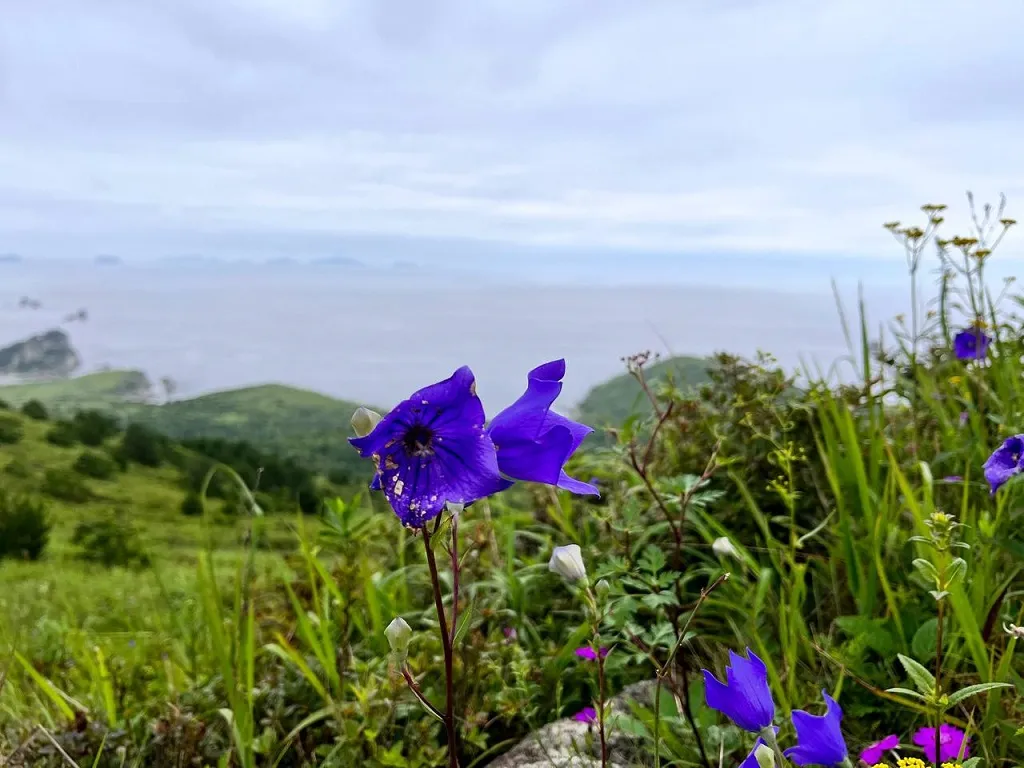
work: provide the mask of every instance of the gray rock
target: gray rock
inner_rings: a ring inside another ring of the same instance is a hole
[[[62,377],[68,375],[78,368],[81,363],[79,356],[71,344],[68,334],[63,331],[55,329],[0,349],[0,375],[13,376],[43,376]]]
[[[529,735],[507,753],[489,764],[489,768],[600,768],[600,745],[597,725],[578,722],[570,717],[546,725]],[[626,768],[640,764],[637,741],[626,735],[618,732],[610,724],[605,728],[609,752],[609,768]],[[612,713],[625,713],[629,711],[628,704],[630,700],[650,705],[653,701],[654,681],[645,681],[628,687],[612,699]]]

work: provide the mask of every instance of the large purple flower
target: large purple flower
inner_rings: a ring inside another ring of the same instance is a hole
[[[935,729],[931,727],[922,728],[915,732],[912,739],[914,743],[922,748],[929,763],[951,761],[969,758],[969,739],[964,732],[954,726],[946,724],[941,724],[939,730],[939,754],[936,755]]]
[[[759,733],[772,724],[775,709],[774,703],[767,679],[767,670],[764,662],[748,648],[747,659],[729,650],[730,665],[726,667],[726,683],[722,683],[709,671],[703,670],[707,706],[721,712],[731,719],[738,727],[753,733]]]
[[[990,486],[993,496],[997,490],[1014,476],[1024,470],[1024,433],[1007,438],[1000,447],[995,450],[983,465],[984,475]]]
[[[787,749],[784,754],[798,765],[836,766],[846,761],[848,750],[841,732],[840,723],[843,714],[839,704],[824,691],[821,691],[827,706],[826,715],[814,716],[803,710],[794,710],[791,717],[797,736],[798,746]]]
[[[497,450],[498,465],[502,474],[511,479],[549,484],[579,494],[598,495],[598,490],[594,485],[571,478],[564,471],[563,467],[585,438],[593,429],[553,412],[551,407],[561,391],[566,368],[565,360],[561,359],[537,367],[529,373],[527,390],[520,398],[493,419],[488,428],[488,433]]]
[[[993,339],[977,327],[972,327],[960,331],[954,338],[954,351],[957,358],[963,360],[982,359],[986,357],[989,345]]]
[[[440,514],[447,502],[468,504],[502,490],[508,484],[500,477],[495,446],[484,428],[485,418],[484,409],[476,394],[474,374],[465,365],[447,379],[419,390],[384,416],[368,435],[349,440],[363,457],[372,457],[377,467],[377,474],[371,487],[383,491],[396,514],[404,525],[418,527]]]

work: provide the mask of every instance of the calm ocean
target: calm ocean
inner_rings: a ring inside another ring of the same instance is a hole
[[[525,372],[541,362],[564,355],[570,364],[561,402],[565,408],[579,401],[591,386],[623,370],[621,357],[645,349],[669,353],[707,354],[720,349],[747,355],[763,348],[794,369],[805,359],[828,367],[847,351],[828,281],[814,294],[707,285],[601,286],[513,283],[474,277],[322,266],[128,266],[34,262],[0,265],[0,345],[61,324],[64,315],[85,307],[89,320],[63,324],[84,359],[83,373],[103,366],[141,368],[154,379],[169,375],[178,382],[179,396],[266,382],[285,383],[359,401],[388,405],[466,363],[477,373],[479,391],[490,411],[518,397],[525,385]],[[900,290],[881,288],[869,292],[874,326],[899,310],[905,300]],[[41,310],[18,309],[22,295],[42,302]],[[851,301],[857,286],[846,285]]]

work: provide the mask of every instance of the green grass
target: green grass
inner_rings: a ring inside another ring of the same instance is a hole
[[[2,386],[0,390],[0,399],[18,407],[30,400],[37,399],[56,412],[72,413],[77,410],[92,409],[103,410],[123,405],[125,401],[148,391],[150,383],[143,372],[131,370],[114,370],[94,373],[72,378]]]
[[[310,391],[282,385],[270,384],[220,392],[158,405],[133,403],[125,396],[137,392],[145,382],[144,374],[136,371],[112,371],[63,380],[0,387],[0,399],[18,407],[30,399],[38,399],[55,414],[68,414],[81,409],[95,409],[114,412],[124,420],[142,423],[176,439],[207,437],[247,441],[266,451],[295,459],[311,470],[342,479],[363,478],[363,465],[347,441],[350,419],[358,404]]]

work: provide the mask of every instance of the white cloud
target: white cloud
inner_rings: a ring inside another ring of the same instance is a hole
[[[873,1],[591,2],[416,0],[176,0],[9,0],[0,34],[0,250],[64,238],[71,249],[80,235],[142,243],[176,232],[247,236],[317,234],[468,238],[508,243],[694,252],[717,250],[890,255],[893,247],[880,222],[911,215],[926,200],[961,203],[964,190],[1019,199],[1024,183],[1024,160],[1013,149],[1024,127],[1024,111],[1014,98],[1024,80],[1024,52],[1017,40],[1024,9],[1016,0],[998,0],[976,7],[954,0],[916,4]]]

